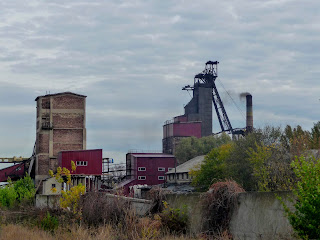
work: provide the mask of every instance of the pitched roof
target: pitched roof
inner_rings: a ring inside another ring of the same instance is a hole
[[[79,97],[83,97],[85,98],[88,96],[83,95],[70,92],[60,92],[62,93],[48,94],[40,96],[39,96],[34,100],[36,101],[41,97],[48,97],[52,96],[65,95],[74,95]]]
[[[196,167],[201,165],[201,164],[204,160],[205,155],[201,155],[203,156],[198,156],[189,160],[186,162],[176,167],[176,173],[187,173],[192,169]],[[165,174],[170,174],[175,173],[175,169],[173,169],[169,171]]]

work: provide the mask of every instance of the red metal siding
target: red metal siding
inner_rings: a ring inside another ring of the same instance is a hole
[[[9,176],[12,180],[16,180],[23,177],[25,173],[25,167],[24,163],[20,163],[15,165],[14,165],[0,170],[0,182],[6,182]]]
[[[136,158],[137,164],[136,168],[137,174],[136,178],[137,180],[136,184],[137,184],[145,185],[143,184],[151,185],[155,185],[162,184],[166,181],[164,180],[158,180],[158,176],[165,176],[165,172],[167,172],[169,168],[173,168],[175,165],[175,157],[138,157]],[[138,171],[139,166],[140,167],[145,167],[147,171]],[[138,180],[139,176],[146,176],[146,180]],[[158,171],[159,166],[160,167],[165,168],[165,171]]]
[[[78,161],[85,161],[87,162],[87,166],[77,166],[76,171],[71,173],[73,174],[94,175],[101,175],[102,173],[102,149],[97,149],[93,150],[89,150],[69,151],[65,151],[59,152],[58,156],[59,166],[64,167],[70,170],[71,172],[71,161],[77,162]]]
[[[190,122],[186,123],[174,123],[173,126],[173,136],[194,136],[198,138],[201,138],[201,122]]]

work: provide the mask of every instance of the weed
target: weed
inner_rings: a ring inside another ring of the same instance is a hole
[[[187,206],[185,205],[181,208],[183,209],[175,208],[171,208],[168,203],[164,201],[163,203],[164,205],[164,209],[160,215],[161,221],[164,228],[168,229],[171,233],[175,233],[179,234],[182,233],[186,233],[189,224],[189,220]]]
[[[46,217],[41,220],[40,225],[42,229],[46,231],[53,232],[57,229],[59,225],[59,221],[58,220],[55,216],[51,216],[49,212],[48,211]]]

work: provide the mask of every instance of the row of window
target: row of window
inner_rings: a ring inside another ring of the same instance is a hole
[[[146,176],[138,176],[138,180],[146,180]],[[158,176],[158,180],[165,180],[165,176]]]
[[[76,166],[87,166],[88,162],[86,161],[76,161]]]
[[[146,171],[146,167],[140,167],[139,166],[138,171]],[[165,168],[163,167],[158,167],[158,171],[165,171]],[[172,170],[174,168],[168,168],[168,171]]]
[[[179,179],[183,180],[185,179],[189,180],[187,179],[192,179],[192,175],[191,177],[188,173],[178,173],[177,172],[176,177],[179,181]],[[171,174],[167,176],[167,180],[171,180],[175,179],[175,175],[173,174]]]

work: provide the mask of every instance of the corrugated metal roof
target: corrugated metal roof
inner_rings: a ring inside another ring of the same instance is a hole
[[[186,162],[176,167],[176,173],[188,173],[190,170],[195,168],[196,167],[201,165],[201,164],[204,160],[205,155],[201,155],[203,156],[198,156],[194,158],[193,158]],[[175,173],[175,169],[173,169],[164,174],[171,174]]]
[[[132,156],[137,157],[143,158],[141,157],[148,158],[154,158],[161,157],[166,158],[164,157],[170,158],[174,157],[174,155],[166,154],[132,154]]]
[[[48,97],[52,96],[65,95],[73,95],[86,98],[88,96],[83,95],[70,92],[60,92],[62,93],[48,94],[40,96],[39,96],[34,100],[36,101],[41,97]]]

